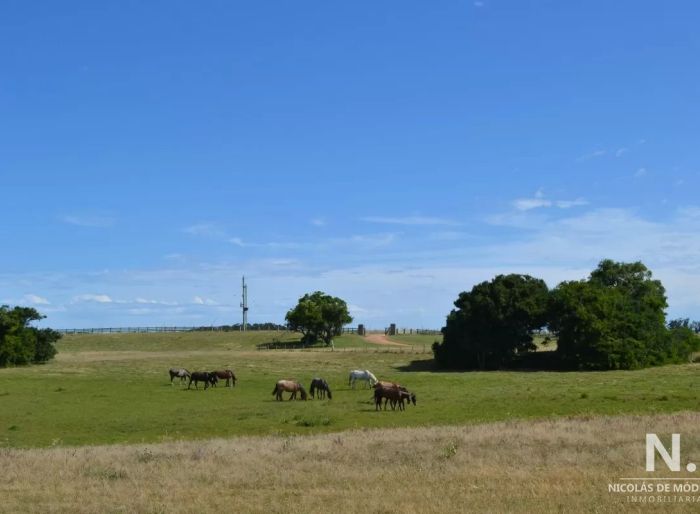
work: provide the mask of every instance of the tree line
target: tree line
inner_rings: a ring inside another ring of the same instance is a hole
[[[604,259],[587,279],[563,282],[550,291],[542,279],[520,274],[501,275],[476,285],[470,291],[460,293],[443,329],[443,342],[432,344],[437,366],[444,368],[471,369],[495,369],[513,367],[530,367],[590,370],[633,369],[688,361],[692,354],[700,348],[700,339],[695,332],[700,324],[686,319],[672,321],[667,325],[665,319],[667,301],[664,287],[641,262],[624,263]],[[534,332],[545,327],[556,339],[557,349],[552,352],[537,352],[533,339]]]

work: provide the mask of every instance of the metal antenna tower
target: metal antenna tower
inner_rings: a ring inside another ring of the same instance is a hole
[[[242,331],[247,331],[247,313],[248,309],[247,296],[247,286],[245,283],[245,278],[243,275],[242,282],[242,301],[240,305],[242,309]]]

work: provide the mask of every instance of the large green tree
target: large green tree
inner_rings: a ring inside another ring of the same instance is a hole
[[[512,274],[496,276],[493,280],[480,283],[472,288],[471,292],[462,292],[454,303],[456,308],[450,312],[443,330],[443,342],[434,344],[433,349],[438,366],[450,368],[467,368],[494,369],[511,363],[516,356],[534,349],[532,333],[546,323],[548,300],[548,289],[544,281],[525,275]]]
[[[331,342],[333,337],[340,334],[343,326],[353,321],[349,313],[346,302],[339,298],[328,295],[320,290],[310,294],[306,294],[300,298],[297,305],[292,309],[288,311],[285,318],[290,329],[301,332],[303,336],[303,341],[307,344],[314,344],[320,339],[328,346]]]
[[[45,318],[33,308],[23,307],[15,307],[11,309],[6,304],[0,307],[0,367],[11,365],[25,365],[31,363],[41,363],[52,359],[56,353],[54,343],[61,337],[60,333],[51,329],[39,329],[30,325],[33,322]]]
[[[557,352],[560,363],[567,367],[582,369],[632,369],[674,362],[686,362],[699,341],[688,327],[674,327],[669,330],[665,324],[665,310],[667,305],[664,287],[641,262],[625,263],[603,260],[587,280],[563,282],[553,290],[551,297],[549,327],[556,333],[558,340]]]

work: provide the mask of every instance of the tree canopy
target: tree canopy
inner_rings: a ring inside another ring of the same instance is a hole
[[[473,287],[470,292],[462,292],[454,303],[456,308],[448,315],[446,325],[443,329],[443,343],[434,346],[436,360],[442,367],[492,369],[509,364],[518,354],[534,349],[532,332],[546,323],[548,299],[548,289],[544,281],[527,275],[510,274],[497,276],[493,280],[480,283]]]
[[[692,349],[699,342],[690,329],[673,328],[669,331],[665,324],[665,311],[667,304],[664,287],[641,262],[625,263],[603,260],[586,280],[563,282],[552,291],[550,306],[549,326],[558,336],[557,352],[560,361],[566,366],[582,369],[632,369],[687,360]]]
[[[320,338],[327,346],[331,343],[333,336],[340,335],[343,325],[353,322],[349,313],[346,302],[339,298],[328,295],[320,290],[310,294],[306,294],[300,298],[297,305],[287,312],[285,319],[290,329],[301,332],[303,336],[302,340],[307,344],[315,344]]]
[[[693,352],[700,348],[700,338],[694,333],[700,325],[688,320],[673,320],[666,327],[665,312],[667,305],[664,287],[641,262],[625,263],[604,259],[586,280],[563,282],[550,292],[542,280],[522,275],[499,275],[489,282],[483,282],[460,294],[443,327],[443,343],[434,343],[433,348],[437,364],[442,367],[491,369],[504,366],[532,364],[561,369],[632,369],[669,363],[687,362]],[[532,337],[533,331],[545,326],[557,337],[557,352],[528,353],[535,349]]]
[[[0,367],[11,365],[25,365],[31,363],[43,363],[53,358],[56,353],[54,344],[62,335],[56,331],[51,329],[40,329],[30,326],[30,323],[45,318],[33,308],[23,307],[15,307],[11,309],[6,304],[0,307]]]

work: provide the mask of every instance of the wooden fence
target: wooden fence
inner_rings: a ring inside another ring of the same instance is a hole
[[[155,333],[178,332],[210,331],[235,332],[240,331],[240,327],[234,326],[200,326],[196,327],[117,327],[62,329],[56,330],[63,334],[90,334],[133,333]],[[277,328],[261,328],[247,327],[249,331],[269,330],[286,331],[288,330],[281,326]]]

